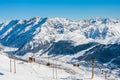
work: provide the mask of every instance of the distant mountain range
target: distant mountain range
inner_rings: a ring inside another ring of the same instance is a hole
[[[85,60],[88,61],[92,59],[93,58],[95,58],[98,62],[103,64],[103,63],[111,66],[115,65],[115,67],[120,67],[120,19],[102,18],[98,18],[90,19],[86,20],[74,21],[64,18],[45,18],[35,17],[30,19],[24,20],[13,20],[4,22],[0,22],[0,42],[1,46],[0,50],[4,50],[3,46],[6,47],[17,48],[17,50],[11,53],[14,54],[22,56],[31,53],[41,56],[45,54],[53,56],[61,56],[61,58],[66,56],[70,56],[71,57],[67,58],[68,63],[70,61],[78,60],[77,61]]]

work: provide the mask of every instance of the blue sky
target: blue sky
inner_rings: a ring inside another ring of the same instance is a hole
[[[120,0],[0,0],[0,22],[2,19],[2,21],[14,19],[25,19],[30,18],[35,16],[44,17],[61,17],[70,19],[75,20],[85,19],[97,17],[108,18],[106,17],[116,18],[120,18]]]

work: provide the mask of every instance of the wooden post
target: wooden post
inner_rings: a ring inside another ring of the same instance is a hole
[[[16,73],[16,61],[14,57],[14,73]]]
[[[57,59],[56,61],[56,80],[57,80]]]
[[[16,60],[14,56],[13,58],[10,54],[9,56],[10,60],[10,72],[12,72],[12,57],[14,60],[14,73],[16,73]]]
[[[10,72],[12,72],[12,68],[11,59],[10,57]]]
[[[92,80],[94,77],[94,64],[92,64]]]
[[[92,59],[92,79],[94,79],[94,65],[95,59]]]
[[[54,58],[53,60],[53,80],[54,78]]]
[[[107,79],[107,74],[105,70],[105,79]]]

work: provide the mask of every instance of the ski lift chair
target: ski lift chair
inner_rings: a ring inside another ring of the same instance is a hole
[[[73,64],[73,67],[80,67],[80,64]]]
[[[52,64],[48,62],[46,65],[47,66],[51,67],[52,65]]]
[[[34,63],[35,62],[35,58],[31,57],[29,57],[29,61],[30,63]]]

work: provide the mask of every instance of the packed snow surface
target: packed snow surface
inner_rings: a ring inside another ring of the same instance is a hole
[[[18,60],[16,60],[16,73],[14,73],[14,63],[12,58],[12,72],[10,72],[10,59],[5,55],[1,55],[0,53],[0,62],[1,60],[0,69],[0,80],[57,80],[55,79],[60,80],[91,80],[91,70],[89,69],[88,71],[84,68],[81,66],[81,68],[75,67],[74,68],[71,64],[63,63],[59,61],[54,61],[54,65],[55,64],[57,65],[53,68],[52,66],[50,67],[43,64],[45,62],[38,63],[40,64],[36,63],[29,63]],[[95,74],[94,80],[104,80],[104,78],[99,74],[97,75]],[[38,58],[39,61],[44,60],[42,61],[47,61],[44,59],[39,60]],[[54,77],[53,75],[54,73]],[[116,80],[118,80],[117,78]]]

